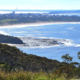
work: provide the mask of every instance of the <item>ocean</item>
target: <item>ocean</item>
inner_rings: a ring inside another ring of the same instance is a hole
[[[63,45],[55,46],[51,47],[51,46],[46,47],[48,46],[33,47],[29,47],[27,48],[28,47],[23,47],[19,46],[21,47],[18,46],[19,49],[24,52],[28,54],[31,54],[43,57],[47,57],[47,58],[55,60],[53,59],[55,59],[59,61],[64,61],[61,59],[61,55],[62,56],[68,53],[69,53],[69,55],[73,57],[73,61],[75,61],[80,62],[78,59],[77,53],[80,51],[80,23],[75,23],[75,22],[73,23],[57,23],[53,24],[55,23],[51,24],[53,23],[49,24],[41,24],[29,25],[31,26],[27,25],[16,25],[4,27],[0,27],[0,33],[13,36],[22,37],[33,37],[48,38],[48,39],[51,38],[64,39],[68,39],[70,42]]]

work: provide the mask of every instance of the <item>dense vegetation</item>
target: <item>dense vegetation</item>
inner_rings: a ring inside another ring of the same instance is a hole
[[[32,14],[28,13],[30,14],[4,14],[0,15],[0,25],[14,24],[23,23],[27,23],[40,22],[44,22],[48,21],[49,23],[49,21],[60,22],[76,22],[80,21],[80,17],[78,16],[73,15],[75,16],[70,16],[64,15],[66,16],[62,15],[58,15],[44,14]]]
[[[73,66],[75,65],[79,65],[79,63],[77,62],[70,62],[72,61],[72,57],[70,56],[69,55],[69,54],[64,55],[61,57],[64,61],[65,62],[60,62],[56,60],[54,60],[48,59],[44,57],[40,57],[38,56],[24,53],[15,47],[13,45],[12,47],[4,44],[0,44],[0,70],[1,68],[0,75],[0,79],[2,80],[6,80],[4,79],[9,80],[61,80],[59,79],[64,80],[70,80],[71,78],[75,79],[76,78],[80,78],[80,68],[78,67]],[[78,54],[78,58],[80,59],[80,51]]]
[[[23,44],[23,41],[16,37],[5,35],[0,34],[0,43],[6,43],[19,44]]]
[[[61,57],[63,60],[63,62],[60,62],[56,60],[48,59],[44,57],[41,57],[34,55],[24,53],[15,47],[13,45],[12,47],[4,44],[0,44],[0,70],[1,68],[0,75],[0,79],[2,80],[6,80],[4,79],[9,80],[61,80],[59,79],[64,80],[70,80],[72,78],[80,78],[80,67],[76,67],[73,65],[79,65],[79,63],[77,62],[71,62],[73,58],[70,56],[69,55],[69,54],[64,55]],[[78,57],[80,60],[80,52],[78,52]]]
[[[62,63],[56,60],[48,59],[44,57],[40,57],[35,55],[29,54],[31,55],[22,52],[18,49],[16,47],[12,47],[7,45],[0,44],[0,63],[2,64],[6,64],[6,66],[8,66],[11,71],[12,68],[12,70],[17,68],[20,69],[34,71],[40,71],[42,68],[42,71],[54,71],[54,70],[59,68],[59,67],[64,65],[69,63],[62,62]]]
[[[0,44],[0,59],[1,63],[7,62],[5,64],[7,63],[10,67],[12,69],[17,69],[15,68],[26,70],[36,71],[40,71],[42,68],[43,71],[52,70],[56,67],[57,69],[59,67],[60,63],[59,61],[55,60],[48,59],[44,57],[40,57],[35,55],[29,55],[20,51],[20,50],[15,47],[12,47],[5,45]]]

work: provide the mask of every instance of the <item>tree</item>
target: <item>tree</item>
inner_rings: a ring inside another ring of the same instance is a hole
[[[64,61],[64,62],[69,63],[71,62],[73,58],[70,56],[68,55],[70,54],[66,54],[61,57]]]
[[[80,52],[78,52],[78,58],[80,61]],[[79,64],[79,69],[80,67],[80,62]]]
[[[69,54],[65,54],[65,55],[63,55],[61,58],[64,60],[64,62],[66,62],[67,63],[67,65],[65,65],[61,68],[61,72],[63,72],[63,73],[67,73],[67,78],[70,77],[72,75],[72,65],[70,65],[69,63],[72,61],[73,58],[71,56],[69,56]],[[68,65],[69,64],[69,65]]]
[[[78,58],[80,61],[80,52],[78,52]]]

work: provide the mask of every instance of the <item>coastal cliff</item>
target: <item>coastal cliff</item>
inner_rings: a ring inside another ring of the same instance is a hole
[[[5,43],[18,44],[23,44],[23,41],[21,40],[17,37],[16,37],[5,35],[0,34],[0,43]]]

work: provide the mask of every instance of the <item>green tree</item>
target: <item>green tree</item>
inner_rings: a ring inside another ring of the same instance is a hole
[[[80,52],[78,52],[78,58],[80,61]]]
[[[78,52],[78,58],[80,61],[80,52]],[[80,67],[80,62],[79,64],[79,69]]]
[[[70,56],[68,55],[70,54],[66,54],[64,55],[60,58],[64,60],[64,62],[69,63],[71,62],[73,58]]]

